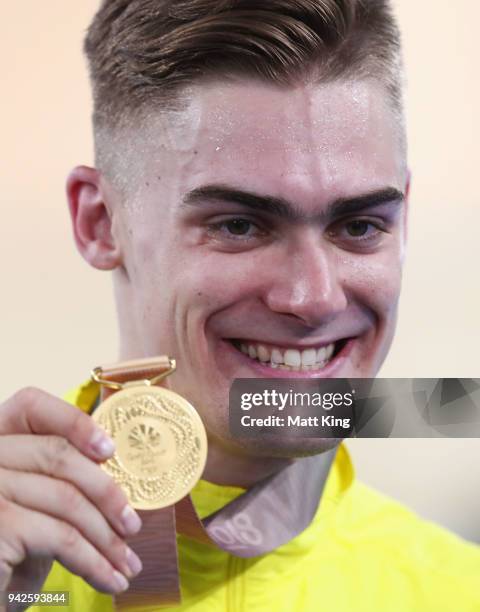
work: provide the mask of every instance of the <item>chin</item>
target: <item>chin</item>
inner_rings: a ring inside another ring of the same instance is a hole
[[[286,437],[279,435],[266,436],[253,438],[229,438],[232,444],[240,454],[258,457],[267,457],[292,459],[316,455],[323,453],[336,447],[342,442],[343,438],[314,438]]]

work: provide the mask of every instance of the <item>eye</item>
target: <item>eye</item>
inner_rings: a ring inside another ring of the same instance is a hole
[[[258,223],[244,217],[230,217],[215,222],[208,225],[210,235],[215,236],[220,239],[234,241],[249,241],[258,240],[264,233]]]
[[[224,226],[227,231],[232,235],[241,236],[249,234],[249,233],[252,228],[252,223],[245,219],[240,218],[236,218],[224,222]]]
[[[385,221],[379,218],[352,218],[338,221],[329,228],[327,233],[330,238],[342,248],[349,250],[354,250],[368,252],[370,249],[379,248],[388,232],[388,227]]]
[[[346,223],[345,227],[348,234],[352,237],[362,237],[368,234],[369,229],[373,224],[369,222],[364,220],[354,220]]]
[[[237,252],[251,249],[266,245],[272,237],[272,232],[260,219],[251,219],[246,216],[226,216],[209,219],[206,225],[206,235],[208,239],[215,248],[229,252]]]

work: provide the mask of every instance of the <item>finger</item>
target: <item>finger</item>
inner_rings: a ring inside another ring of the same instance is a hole
[[[55,558],[71,572],[84,578],[94,589],[111,594],[122,592],[128,588],[128,579],[112,565],[91,543],[87,541],[77,529],[68,523],[38,512],[26,509],[13,503],[3,501],[1,505],[0,518],[0,541],[2,541],[2,561],[15,567],[22,563],[26,558],[37,557],[47,557]]]
[[[83,455],[66,440],[57,436],[21,435],[1,436],[0,453],[0,467],[9,470],[42,474],[68,482],[73,485],[87,498],[94,504],[115,530],[122,536],[132,535],[141,529],[141,520],[137,513],[130,507],[126,495],[115,481],[96,463]]]
[[[113,455],[115,448],[112,440],[101,427],[96,424],[90,416],[84,413],[79,409],[58,398],[43,391],[32,387],[28,387],[18,392],[3,404],[0,411],[0,434],[45,434],[56,435],[66,438],[74,446],[83,453],[96,460],[104,460]]]
[[[51,478],[43,475],[0,469],[0,495],[20,506],[47,514],[73,526],[105,557],[120,571],[129,578],[133,578],[141,569],[141,563],[135,553],[128,548],[125,543],[112,529],[104,517],[93,504],[72,485],[64,481]]]

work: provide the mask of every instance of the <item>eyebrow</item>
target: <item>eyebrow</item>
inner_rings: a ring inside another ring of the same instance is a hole
[[[240,205],[261,212],[277,216],[291,221],[308,220],[309,217],[291,202],[282,198],[257,194],[252,192],[237,189],[221,184],[213,184],[197,188],[187,193],[183,199],[183,205],[188,206],[200,206],[209,201]],[[386,204],[401,204],[405,198],[405,194],[393,187],[388,187],[352,197],[336,199],[327,206],[326,210],[313,217],[337,218],[355,213]]]

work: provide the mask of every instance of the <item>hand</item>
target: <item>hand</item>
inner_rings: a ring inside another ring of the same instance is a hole
[[[55,558],[71,572],[82,577],[96,590],[112,594],[128,589],[128,581],[141,571],[141,563],[123,539],[140,531],[141,522],[120,487],[98,465],[114,454],[114,443],[89,415],[53,396],[36,388],[25,388],[0,405],[0,591],[39,592]]]

